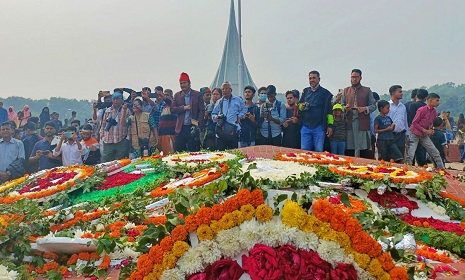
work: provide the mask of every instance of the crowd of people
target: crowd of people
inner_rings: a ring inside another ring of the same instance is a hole
[[[144,87],[140,92],[127,88],[116,88],[112,94],[108,91],[100,91],[93,107],[93,114],[81,124],[76,112],[62,124],[56,111],[51,113],[46,106],[37,118],[32,115],[27,104],[18,114],[11,105],[6,111],[0,101],[1,138],[0,143],[0,183],[26,174],[63,165],[86,164],[90,165],[130,157],[138,157],[153,154],[157,150],[166,154],[183,151],[195,152],[201,150],[221,150],[258,145],[273,145],[321,152],[325,150],[337,154],[376,159],[391,160],[401,163],[424,165],[428,163],[428,155],[438,168],[444,168],[444,163],[448,161],[448,144],[454,140],[458,142],[462,163],[464,158],[465,120],[462,113],[456,124],[448,111],[438,115],[436,109],[440,102],[440,95],[419,88],[412,92],[411,100],[404,105],[401,101],[403,95],[401,85],[394,85],[389,88],[390,100],[381,100],[378,94],[361,85],[362,71],[354,68],[351,72],[351,85],[341,90],[334,96],[320,84],[321,79],[319,71],[311,71],[308,76],[310,85],[302,91],[290,90],[285,93],[286,102],[277,101],[276,87],[271,85],[257,89],[251,86],[246,86],[243,93],[244,99],[232,92],[231,84],[225,81],[220,88],[203,87],[198,91],[191,88],[191,82],[188,73],[182,73],[179,78],[180,90],[174,94],[172,90],[156,86],[152,94],[150,87]],[[130,93],[128,99],[123,97],[124,92]]]

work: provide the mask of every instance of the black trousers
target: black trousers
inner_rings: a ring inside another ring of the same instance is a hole
[[[219,151],[223,151],[229,149],[237,149],[238,147],[238,134],[236,134],[235,139],[234,139],[230,141],[226,141],[222,139],[218,138],[216,138],[216,147]]]
[[[200,141],[191,136],[191,125],[183,125],[183,126],[179,134],[176,134],[175,139],[175,151],[178,152],[185,151],[192,152],[196,152],[200,150]]]

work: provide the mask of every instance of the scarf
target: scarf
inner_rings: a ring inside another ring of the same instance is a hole
[[[17,113],[15,111],[13,106],[10,106],[8,112],[8,119],[9,121],[13,121],[16,120],[17,116]],[[10,110],[11,108],[11,112]]]

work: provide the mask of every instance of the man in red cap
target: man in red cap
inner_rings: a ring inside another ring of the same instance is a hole
[[[205,107],[202,94],[199,92],[191,89],[191,83],[188,74],[183,72],[181,74],[179,79],[181,90],[174,95],[171,111],[173,114],[177,114],[178,117],[175,130],[176,134],[175,145],[175,151],[191,151],[189,152],[199,151],[200,147],[199,128],[203,126]]]

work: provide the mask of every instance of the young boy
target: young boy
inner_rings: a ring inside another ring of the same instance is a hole
[[[344,113],[343,114],[344,109],[341,104],[337,103],[332,107],[333,113],[334,122],[333,126],[332,135],[329,137],[331,149],[331,153],[341,155],[345,155],[346,139],[346,126],[345,121],[343,117]]]
[[[390,109],[390,105],[388,101],[384,100],[380,100],[377,104],[380,114],[375,118],[374,123],[374,132],[378,134],[378,140],[377,138],[378,148],[378,158],[387,161],[393,160],[398,163],[403,163],[403,156],[395,143],[393,129],[394,131],[395,125],[391,118],[387,115]]]
[[[439,152],[443,162],[444,163],[446,162],[446,158],[448,155],[448,148],[447,144],[448,144],[445,131],[445,124],[442,118],[438,117],[433,121],[433,125],[434,133],[430,137],[431,140]]]
[[[437,117],[437,113],[436,109],[439,105],[440,101],[439,95],[435,93],[430,93],[427,98],[427,105],[422,107],[418,109],[410,127],[409,128],[411,132],[410,134],[409,141],[406,163],[411,165],[416,150],[419,142],[433,158],[436,164],[439,169],[444,169],[444,165],[438,150],[436,148],[429,137],[435,132],[431,127],[435,118]]]
[[[62,153],[62,160],[63,166],[67,166],[76,164],[81,165],[83,164],[82,156],[84,156],[87,152],[86,146],[81,144],[81,142],[77,140],[76,128],[73,126],[67,126],[65,133],[61,134],[60,140],[57,146],[53,151],[53,156],[57,157]],[[67,141],[63,143],[66,139]]]

